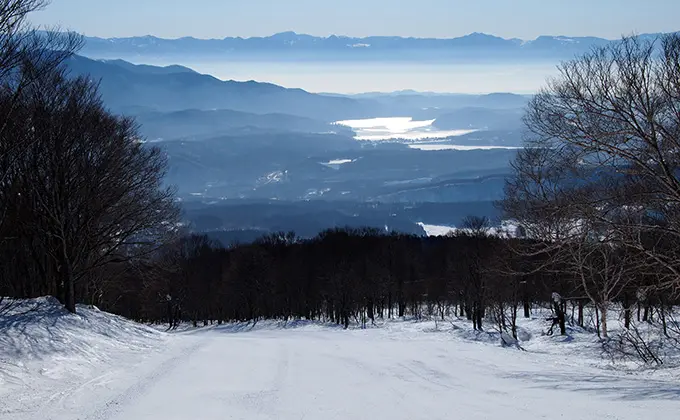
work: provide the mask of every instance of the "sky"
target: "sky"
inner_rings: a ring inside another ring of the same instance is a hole
[[[379,35],[448,38],[481,31],[506,38],[533,39],[540,35],[593,36],[617,38],[624,34],[680,31],[680,0],[52,0],[51,5],[31,17],[32,23],[39,25],[58,26],[83,33],[88,36],[115,37],[150,35],[166,38],[189,36],[204,38],[267,36],[278,32],[291,31],[320,36],[338,35],[357,36]]]

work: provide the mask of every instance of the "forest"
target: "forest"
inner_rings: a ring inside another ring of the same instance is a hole
[[[269,235],[253,243],[225,249],[204,236],[189,236],[165,249],[157,263],[119,277],[106,292],[97,294],[100,307],[146,322],[163,322],[173,326],[183,321],[201,324],[272,319],[289,320],[303,319],[337,323],[345,327],[375,323],[376,319],[411,317],[417,319],[446,319],[451,316],[466,317],[475,329],[507,332],[517,337],[517,317],[532,317],[537,308],[552,309],[555,317],[546,320],[546,327],[564,335],[566,324],[593,328],[604,338],[607,334],[607,308],[621,307],[627,328],[636,322],[661,322],[666,333],[675,326],[672,308],[678,302],[663,294],[642,294],[641,290],[656,286],[653,280],[642,276],[619,282],[615,287],[603,288],[599,281],[585,282],[570,274],[570,267],[547,269],[550,258],[539,256],[528,260],[517,253],[519,248],[532,249],[537,245],[532,240],[503,238],[490,234],[484,219],[471,217],[466,220],[468,229],[442,237],[423,237],[365,229],[331,229],[310,240],[299,239],[293,233]],[[609,261],[594,261],[602,270],[606,264],[626,264],[615,257]],[[599,310],[596,320],[587,320],[585,308],[595,308]],[[84,296],[92,291],[82,290]]]

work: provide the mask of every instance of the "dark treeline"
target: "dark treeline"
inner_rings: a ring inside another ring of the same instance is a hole
[[[344,326],[371,323],[378,319],[409,317],[441,320],[457,317],[467,318],[475,330],[503,331],[517,337],[517,318],[535,315],[534,309],[540,307],[553,312],[546,320],[551,332],[565,334],[567,325],[591,326],[600,331],[603,315],[590,321],[586,315],[599,305],[601,282],[585,283],[569,273],[569,267],[547,269],[545,264],[552,264],[549,257],[542,256],[529,259],[516,252],[517,248],[536,244],[524,239],[509,239],[491,235],[482,219],[470,218],[467,223],[471,228],[443,237],[422,237],[395,233],[389,234],[373,229],[338,229],[325,231],[313,239],[301,240],[291,233],[266,236],[252,244],[224,248],[202,235],[189,236],[162,250],[155,261],[118,276],[96,303],[104,309],[147,322],[164,322],[173,326],[183,321],[201,324],[271,319],[290,320],[303,319],[337,323]],[[629,324],[631,316],[643,321],[672,316],[668,310],[675,302],[658,295],[639,293],[652,286],[652,279],[640,278],[620,283],[620,288],[608,291],[608,304],[620,304]]]
[[[190,236],[165,249],[154,264],[133,272],[109,293],[119,299],[105,299],[113,304],[109,309],[135,319],[176,323],[180,321],[206,322],[253,321],[265,319],[305,319],[326,321],[344,325],[370,322],[380,318],[436,316],[440,319],[453,315],[467,317],[476,328],[482,329],[489,314],[498,310],[500,324],[512,329],[514,314],[527,312],[534,302],[549,302],[555,290],[570,296],[573,288],[570,283],[540,276],[502,275],[501,266],[514,258],[504,239],[477,232],[431,238],[395,233],[389,234],[373,229],[347,229],[327,230],[313,239],[301,240],[291,233],[266,236],[251,244],[225,248],[201,235]]]

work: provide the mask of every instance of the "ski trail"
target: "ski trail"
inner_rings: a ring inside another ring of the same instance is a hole
[[[280,408],[285,407],[286,392],[290,384],[290,361],[289,340],[267,340],[262,343],[251,338],[212,332],[200,334],[207,343],[159,377],[151,377],[113,401],[89,420],[157,419],[159,410],[165,413],[164,419],[206,418],[269,419],[287,418]]]
[[[177,336],[178,349],[174,347],[158,356],[154,354],[151,360],[146,360],[139,365],[111,369],[83,383],[53,394],[30,416],[30,420],[71,420],[76,418],[80,420],[108,420],[117,414],[120,409],[130,404],[136,399],[142,397],[147,389],[151,387],[165,375],[171,372],[183,361],[188,359],[192,354],[206,344],[204,339],[197,340],[192,338]]]
[[[138,380],[137,382],[122,393],[107,402],[84,419],[87,420],[108,420],[116,416],[127,406],[131,404],[137,399],[142,398],[148,389],[152,387],[175,369],[182,363],[185,363],[189,357],[205,344],[204,339],[188,347],[183,349],[179,354],[163,362],[150,373]]]
[[[557,363],[552,355],[535,354],[437,336],[404,334],[399,340],[378,331],[341,331],[328,329],[270,330],[240,332],[218,327],[187,334],[175,334],[167,342],[168,349],[147,355],[143,362],[106,370],[67,392],[46,393],[44,407],[35,415],[8,419],[97,420],[179,420],[193,419],[286,420],[311,419],[338,420],[373,418],[442,420],[460,417],[475,420],[501,417],[510,419],[551,418],[556,415],[585,420],[659,418],[669,418],[680,409],[680,388],[674,380],[650,382],[589,367],[576,359]],[[569,401],[565,412],[555,411],[560,401]]]

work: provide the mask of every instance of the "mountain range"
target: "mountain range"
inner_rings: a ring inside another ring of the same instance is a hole
[[[142,56],[158,58],[181,57],[230,58],[234,59],[259,57],[264,54],[270,59],[398,59],[402,60],[432,58],[445,59],[489,59],[514,58],[545,59],[565,58],[587,51],[595,46],[604,45],[612,41],[607,39],[590,37],[541,36],[533,40],[507,39],[482,33],[474,33],[464,36],[450,39],[377,36],[359,38],[343,36],[320,37],[292,32],[285,32],[266,37],[208,39],[200,39],[189,37],[166,39],[150,36],[119,38],[86,37],[83,55],[100,58],[126,58]],[[643,34],[642,38],[653,39],[661,34]]]
[[[343,119],[358,118],[370,113],[370,103],[346,97],[336,97],[313,94],[300,89],[288,89],[277,85],[252,81],[245,82],[223,81],[209,75],[200,74],[181,66],[158,67],[154,66],[136,65],[120,60],[95,60],[80,56],[73,56],[67,64],[72,74],[87,76],[100,82],[100,92],[108,107],[117,112],[136,114],[148,111],[175,112],[189,109],[210,110],[227,110],[260,114],[284,113],[331,122]]]
[[[450,110],[466,107],[480,107],[493,109],[522,108],[528,100],[526,96],[504,93],[482,95],[432,94],[413,92],[403,92],[399,94],[369,94],[350,96],[311,93],[300,89],[287,88],[272,84],[253,81],[224,81],[179,65],[163,67],[133,64],[119,59],[109,60],[73,56],[67,63],[72,75],[88,76],[99,83],[100,92],[107,106],[115,112],[142,116],[148,127],[155,129],[147,136],[168,138],[166,119],[152,113],[178,113],[170,116],[174,123],[171,130],[179,130],[174,137],[181,137],[189,131],[195,136],[206,129],[214,132],[255,127],[271,129],[277,127],[286,131],[318,132],[340,131],[338,127],[329,127],[327,123],[350,119],[398,116],[409,116],[418,119],[434,119]]]

